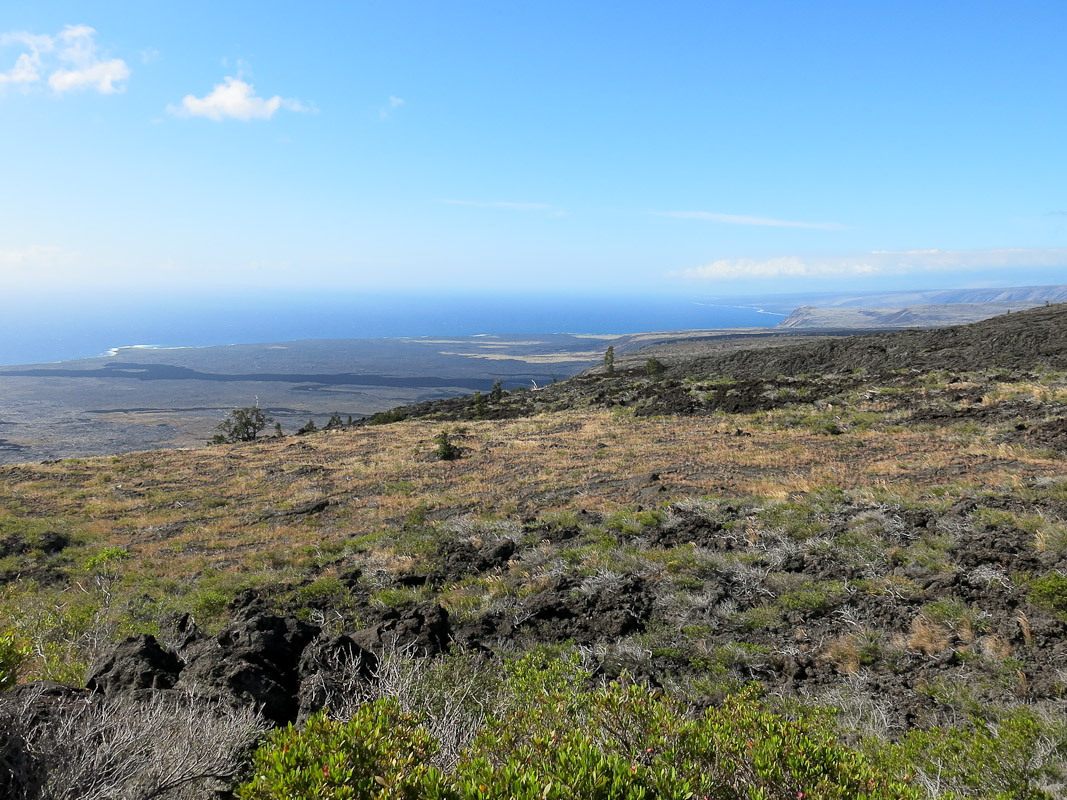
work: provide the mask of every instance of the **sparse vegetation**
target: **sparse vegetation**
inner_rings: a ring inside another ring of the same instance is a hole
[[[212,443],[217,444],[255,441],[259,435],[270,423],[274,422],[273,418],[267,416],[258,405],[252,407],[236,408],[218,424],[217,429],[218,433],[212,438]]]
[[[700,373],[640,374],[639,366],[532,391],[483,396],[485,419],[472,421],[471,397],[392,412],[366,424],[334,424],[330,434],[264,441],[257,445],[0,467],[0,687],[49,677],[79,686],[124,636],[152,636],[188,670],[198,647],[221,651],[255,610],[260,629],[307,637],[291,656],[286,698],[320,696],[320,705],[264,741],[238,792],[254,798],[293,794],[458,797],[762,797],[1053,798],[1064,794],[1066,673],[1060,646],[1067,631],[1067,492],[1061,435],[1063,372],[983,371],[748,377]],[[365,650],[331,651],[345,635]]]
[[[450,461],[458,459],[461,454],[460,448],[453,443],[447,431],[441,431],[435,436],[434,441],[436,445],[436,455],[439,461]]]

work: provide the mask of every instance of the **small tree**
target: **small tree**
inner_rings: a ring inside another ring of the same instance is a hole
[[[614,345],[608,347],[604,357],[604,365],[607,375],[613,375],[615,371],[614,364]]]
[[[494,381],[489,397],[489,399],[494,403],[498,403],[502,398],[503,392],[501,380],[498,379]]]
[[[344,429],[344,422],[339,413],[335,412],[333,414],[326,424],[324,430]]]
[[[647,375],[654,377],[662,375],[666,368],[662,362],[655,358],[649,358],[646,363],[646,371]]]
[[[318,428],[314,421],[313,417],[306,424],[296,431],[296,435],[302,435],[317,432]]]
[[[255,441],[259,433],[263,431],[269,423],[274,422],[273,418],[266,416],[262,410],[257,405],[252,407],[236,408],[215,427],[218,432],[210,442],[217,444]]]
[[[474,419],[481,420],[484,416],[486,405],[486,398],[481,392],[476,390],[474,394],[473,403],[473,413]]]
[[[460,456],[460,448],[451,442],[447,431],[442,431],[433,439],[437,445],[436,454],[439,460],[449,461],[458,459]]]

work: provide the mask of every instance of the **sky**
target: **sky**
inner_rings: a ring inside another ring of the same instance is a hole
[[[5,0],[0,18],[0,287],[9,300],[131,291],[230,294],[289,291],[684,292],[745,296],[802,290],[848,291],[1067,283],[1067,8],[1064,2],[647,2],[238,2],[65,2]]]

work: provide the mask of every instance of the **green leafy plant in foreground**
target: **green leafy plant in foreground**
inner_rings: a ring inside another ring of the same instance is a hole
[[[237,790],[241,800],[270,800],[293,797],[334,798],[447,798],[451,800],[616,800],[688,800],[695,797],[722,800],[767,800],[787,798],[918,800],[921,791],[873,765],[863,754],[837,743],[829,717],[811,712],[789,718],[767,710],[752,689],[741,693],[700,717],[691,717],[679,703],[646,686],[614,684],[591,690],[584,688],[590,676],[573,660],[552,660],[545,665],[532,655],[510,665],[510,695],[499,714],[490,717],[478,737],[449,774],[430,763],[437,746],[417,717],[402,713],[396,700],[389,699],[362,706],[347,723],[319,713],[302,726],[275,732],[253,757],[253,778]]]
[[[450,798],[455,796],[444,785],[441,773],[428,762],[437,746],[413,716],[402,713],[396,700],[390,698],[360,707],[348,722],[332,720],[324,711],[312,716],[303,727],[290,727],[274,732],[253,756],[253,778],[238,788],[236,795],[240,800],[270,800],[286,798],[335,798],[339,800],[370,800],[376,798]]]
[[[1061,764],[1067,755],[1067,725],[1061,722],[1051,724],[1042,720],[1031,709],[1019,708],[1007,713],[994,724],[974,717],[969,726],[946,730],[937,728],[909,732],[898,745],[891,745],[881,741],[867,743],[872,756],[888,768],[919,778],[940,800],[962,800],[966,798],[990,798],[994,800],[1052,800],[1060,795],[1042,787],[1057,783],[1062,787],[1065,777]]]

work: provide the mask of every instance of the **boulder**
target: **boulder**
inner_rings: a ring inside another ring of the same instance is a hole
[[[186,662],[176,686],[235,704],[253,704],[269,720],[280,726],[296,720],[299,707],[299,684],[298,665],[304,649],[319,633],[319,629],[290,617],[283,617],[249,606],[238,613],[234,621],[213,639],[195,640],[180,652]]]
[[[110,696],[125,694],[147,689],[169,689],[175,686],[182,668],[181,662],[176,654],[163,648],[151,634],[127,637],[92,666],[86,685],[88,689]]]
[[[386,647],[411,650],[413,656],[434,656],[448,651],[452,637],[448,612],[437,603],[425,602],[404,610],[390,609],[384,614],[380,623],[375,626],[358,632],[352,637],[361,647],[379,653]]]

